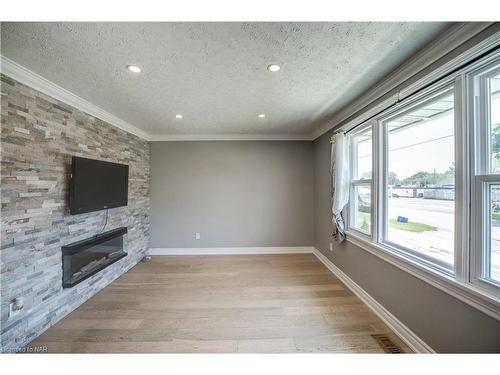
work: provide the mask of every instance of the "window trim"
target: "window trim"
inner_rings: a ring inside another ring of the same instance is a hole
[[[500,50],[497,50],[459,69],[437,82],[429,82],[429,86],[379,113],[365,123],[375,123],[372,129],[373,144],[372,199],[376,204],[372,204],[372,239],[348,226],[346,239],[350,242],[406,272],[411,274],[500,321],[500,288],[488,288],[488,283],[478,281],[474,279],[475,258],[478,252],[473,247],[477,238],[476,224],[472,223],[478,207],[473,204],[477,200],[474,175],[476,160],[473,156],[477,145],[473,143],[475,131],[474,88],[471,76],[500,60]],[[381,142],[383,135],[383,128],[378,121],[424,97],[447,85],[453,85],[455,103],[455,161],[456,165],[455,184],[455,274],[446,273],[421,260],[416,261],[407,255],[403,256],[395,249],[380,243],[380,221],[383,216],[380,196],[383,176],[383,159],[380,153]],[[351,128],[355,120],[349,123]]]

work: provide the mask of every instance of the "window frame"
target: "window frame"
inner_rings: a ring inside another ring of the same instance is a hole
[[[477,123],[484,124],[477,116],[477,99],[474,95],[475,89],[474,78],[490,66],[500,66],[500,50],[490,53],[438,80],[431,80],[432,72],[429,78],[429,84],[424,88],[377,113],[360,125],[362,130],[368,124],[372,124],[372,168],[371,203],[372,235],[368,236],[352,227],[349,219],[346,231],[348,241],[405,271],[431,284],[500,321],[500,284],[477,276],[484,266],[482,246],[478,248],[478,241],[484,241],[484,223],[488,223],[484,200],[486,190],[484,185],[478,186],[478,178],[485,178],[485,175],[476,175],[478,162],[485,164],[479,151],[484,149],[477,134]],[[383,149],[387,142],[381,120],[416,105],[430,96],[443,90],[446,86],[452,87],[454,99],[455,143],[455,255],[453,270],[437,266],[435,261],[428,262],[420,256],[414,257],[411,253],[382,241],[384,226],[383,221],[386,204],[384,197],[386,180],[384,164],[387,159]],[[500,174],[487,176],[491,183],[500,183]],[[355,120],[351,120],[348,126],[355,127]],[[487,161],[491,157],[488,150]],[[347,212],[351,212],[350,203]]]
[[[500,282],[484,277],[488,261],[485,259],[492,256],[487,254],[491,252],[490,213],[491,203],[488,199],[490,186],[500,184],[500,173],[491,173],[491,166],[490,132],[491,126],[490,108],[489,96],[489,86],[486,81],[491,77],[500,73],[500,61],[493,61],[482,65],[468,73],[466,77],[470,85],[469,94],[469,105],[473,112],[471,119],[474,124],[474,141],[472,147],[471,157],[474,167],[471,172],[473,203],[474,224],[471,235],[473,247],[476,251],[471,254],[470,281],[475,287],[491,294],[499,294]],[[500,53],[496,54],[500,60]]]

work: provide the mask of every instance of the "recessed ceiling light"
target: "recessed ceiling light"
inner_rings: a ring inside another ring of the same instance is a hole
[[[139,66],[133,65],[127,65],[127,69],[132,72],[136,73],[140,73],[141,72],[141,68],[137,67]]]
[[[259,114],[258,117],[261,118],[265,118],[266,116],[266,115],[262,113],[263,114]]]
[[[183,115],[181,114],[177,114],[174,116],[178,119],[182,119],[183,117]]]
[[[267,67],[267,69],[271,72],[277,72],[281,69],[280,65],[276,64],[272,64]]]

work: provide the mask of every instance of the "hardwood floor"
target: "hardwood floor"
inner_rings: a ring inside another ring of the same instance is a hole
[[[46,346],[49,353],[65,352],[86,353],[123,353],[248,352],[252,353],[315,352],[384,353],[383,349],[372,335],[385,333],[403,352],[411,352],[370,309],[354,295],[312,254],[292,254],[288,255],[170,256],[156,256],[151,262],[139,264],[37,338],[30,346]]]

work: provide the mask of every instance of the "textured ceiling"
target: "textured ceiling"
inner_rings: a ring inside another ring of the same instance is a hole
[[[333,114],[388,73],[448,26],[444,23],[1,23],[1,54],[152,135],[167,134],[309,134],[321,125],[321,119]],[[131,73],[125,68],[127,64],[137,64],[144,70],[139,74]],[[278,63],[283,67],[278,73],[271,73],[265,68],[271,63]],[[177,112],[185,115],[181,121],[174,118]],[[258,119],[258,113],[266,113],[266,119]]]

